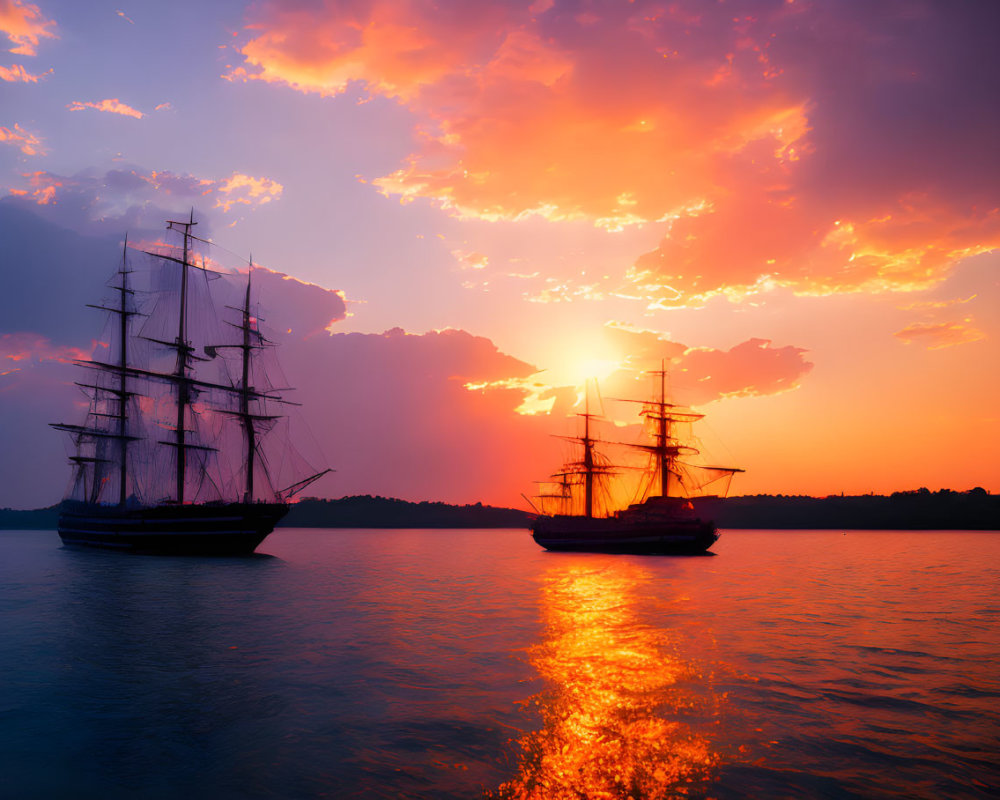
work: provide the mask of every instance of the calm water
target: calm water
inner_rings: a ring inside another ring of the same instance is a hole
[[[323,531],[283,529],[271,536],[252,559],[174,559],[63,549],[54,533],[0,532],[0,796],[15,798],[554,798],[996,797],[1000,783],[1000,533],[728,532],[710,557],[686,558],[551,554],[539,550],[524,531]]]

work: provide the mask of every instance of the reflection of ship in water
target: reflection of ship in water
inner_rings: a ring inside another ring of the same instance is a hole
[[[494,792],[493,797],[541,800],[589,798],[670,798],[686,795],[707,781],[719,759],[706,736],[685,718],[708,714],[715,718],[714,697],[699,698],[681,686],[695,676],[692,667],[668,651],[668,631],[648,623],[638,606],[650,574],[633,563],[605,560],[598,564],[578,562],[552,569],[544,576],[542,599],[546,627],[544,641],[532,651],[531,662],[549,687],[536,698],[542,718],[543,729],[526,734],[520,741],[522,751],[517,776]]]
[[[692,503],[692,498],[706,496],[705,489],[727,480],[742,469],[689,463],[681,458],[699,453],[681,430],[704,416],[668,401],[666,386],[666,366],[653,373],[659,380],[658,399],[642,401],[641,414],[653,441],[627,445],[649,454],[649,463],[644,470],[645,486],[641,487],[644,499],[621,509],[599,513],[598,495],[617,471],[597,450],[598,440],[592,435],[592,421],[596,415],[589,413],[589,404],[582,416],[584,422],[583,435],[572,438],[582,446],[582,459],[569,463],[553,476],[557,490],[540,495],[543,510],[532,522],[532,535],[536,542],[548,550],[627,553],[698,554],[706,552],[719,537],[714,522],[700,516]]]
[[[127,247],[113,284],[115,301],[95,307],[108,312],[107,354],[78,361],[91,375],[79,384],[89,396],[89,410],[84,424],[57,423],[53,426],[72,435],[74,480],[59,516],[59,535],[66,544],[168,554],[236,554],[252,552],[287,511],[290,498],[329,470],[304,478],[306,466],[290,448],[286,437],[265,436],[285,417],[276,364],[266,365],[273,344],[261,333],[251,296],[250,272],[243,287],[234,284],[234,275],[195,264],[193,242],[211,243],[192,234],[193,215],[188,221],[167,224],[182,235],[182,247],[138,252]]]

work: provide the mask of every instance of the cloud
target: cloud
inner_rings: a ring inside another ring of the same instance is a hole
[[[88,170],[72,175],[60,175],[46,170],[22,174],[21,181],[7,188],[9,195],[6,201],[26,205],[47,206],[57,223],[80,231],[93,230],[92,224],[98,222],[108,231],[120,232],[123,228],[159,230],[166,216],[161,205],[181,200],[186,204],[197,205],[205,212],[217,207],[224,215],[236,208],[251,209],[279,198],[283,190],[281,184],[262,176],[256,177],[237,172],[222,178],[196,176],[192,174],[125,167],[106,171]],[[20,144],[35,151],[39,146],[36,138]],[[0,142],[7,129],[0,128]],[[18,128],[13,135],[26,134]]]
[[[45,337],[35,333],[2,333],[0,337],[0,364],[21,363],[30,363],[51,360],[67,362],[88,356],[86,351],[73,347],[57,346]]]
[[[15,46],[9,49],[12,53],[31,56],[36,55],[36,48],[42,38],[57,38],[53,30],[55,22],[44,17],[37,5],[22,2],[22,0],[0,0],[0,29]]]
[[[120,102],[117,98],[107,99],[96,102],[86,102],[74,101],[66,106],[71,111],[85,110],[89,108],[95,110],[127,116],[139,119],[143,118],[144,113],[125,104]]]
[[[516,413],[525,393],[502,385],[508,379],[529,376],[535,368],[498,350],[489,340],[456,329],[412,335],[397,328],[378,334],[345,333],[287,342],[280,355],[311,427],[338,472],[327,491],[338,494],[375,493],[415,500],[436,499],[452,502],[483,502],[519,504],[519,494],[530,481],[532,470],[541,470],[557,459],[549,419]],[[466,388],[471,383],[492,385],[474,390]]]
[[[804,358],[805,349],[792,346],[774,348],[769,340],[755,338],[748,340],[725,351],[708,348],[688,348],[676,362],[675,373],[677,381],[695,381],[688,384],[686,402],[696,405],[727,397],[775,395],[796,388],[801,380],[814,366]]]
[[[459,264],[461,269],[466,270],[480,270],[485,269],[489,261],[488,257],[480,252],[455,249],[450,252]]]
[[[0,80],[8,82],[13,82],[36,83],[40,80],[53,72],[52,68],[41,74],[35,74],[29,73],[22,65],[14,64],[9,67],[0,66]]]
[[[422,87],[432,87],[465,67],[483,39],[483,25],[503,24],[507,15],[503,9],[487,3],[472,7],[450,2],[446,11],[436,13],[422,2],[378,0],[349,6],[332,3],[269,4],[251,25],[252,37],[239,48],[248,66],[233,68],[227,76],[234,80],[256,80],[286,84],[301,91],[333,96],[342,92],[353,82],[363,82],[371,91],[393,97],[414,98]]]
[[[279,298],[280,302],[273,303],[263,322],[283,337],[290,336],[306,338],[324,332],[346,317],[346,302],[343,292],[303,281],[281,272],[260,267],[255,267],[252,278],[256,290],[263,298]]]
[[[610,231],[641,225],[661,226],[660,246],[637,258],[632,280],[607,290],[634,296],[655,308],[695,304],[721,293],[735,299],[783,285],[803,294],[927,289],[944,279],[958,260],[1000,245],[1000,204],[997,193],[1000,76],[993,67],[993,4],[809,3],[746,2],[736,11],[728,4],[638,2],[576,6],[553,4],[378,2],[303,2],[256,5],[232,78],[284,84],[298,91],[334,96],[354,86],[395,99],[413,113],[418,145],[398,170],[373,182],[382,192],[408,202],[423,197],[464,218],[520,220],[531,214],[556,222],[585,219]]]
[[[37,155],[44,155],[45,151],[38,136],[23,129],[20,125],[15,123],[13,130],[6,127],[0,126],[0,142],[5,142],[19,148],[24,155],[34,156]]]
[[[968,317],[961,321],[953,322],[925,323],[914,323],[892,334],[907,344],[917,343],[922,344],[928,349],[939,349],[984,340],[987,335],[972,325],[973,320]]]
[[[227,213],[235,204],[250,205],[261,205],[281,196],[284,187],[279,183],[264,177],[257,178],[240,173],[234,173],[228,179],[218,182],[214,188],[218,195],[215,205]]]
[[[666,367],[669,373],[670,390],[675,403],[700,406],[725,398],[772,395],[795,389],[814,366],[806,359],[806,349],[788,345],[775,348],[768,339],[751,338],[726,350],[688,345],[674,341],[667,335],[653,331],[635,330],[611,324],[605,328],[605,333],[614,350],[622,354],[621,367],[602,382],[602,392],[609,396],[644,398],[649,394],[651,384],[649,374]]]

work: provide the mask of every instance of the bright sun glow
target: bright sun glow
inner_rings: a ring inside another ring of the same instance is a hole
[[[585,358],[572,363],[572,374],[578,382],[582,383],[590,379],[604,380],[623,366],[619,360],[595,358]]]

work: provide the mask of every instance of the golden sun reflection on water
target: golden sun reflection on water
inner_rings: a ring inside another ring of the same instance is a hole
[[[719,759],[706,738],[681,721],[691,701],[675,684],[692,675],[692,669],[671,653],[671,632],[644,621],[639,609],[643,587],[650,582],[650,574],[632,562],[612,560],[564,562],[544,574],[541,602],[546,625],[544,640],[531,651],[531,662],[549,687],[536,698],[544,727],[521,738],[522,751],[516,778],[500,786],[494,797],[557,800],[564,798],[664,798],[683,796],[695,784],[705,781]]]

